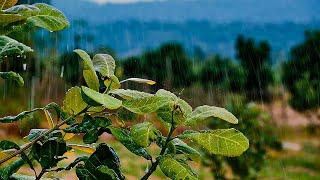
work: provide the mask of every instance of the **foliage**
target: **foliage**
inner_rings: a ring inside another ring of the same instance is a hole
[[[270,54],[271,48],[268,42],[262,41],[257,44],[253,39],[249,38],[247,39],[242,36],[238,36],[236,43],[236,55],[239,60],[241,65],[243,68],[245,75],[245,84],[244,89],[248,96],[252,98],[249,99],[266,99],[268,94],[267,93],[267,89],[270,84],[273,83],[273,76],[271,68],[271,59]]]
[[[123,61],[124,73],[125,77],[130,77],[138,75],[147,77],[151,79],[157,79],[157,84],[156,86],[161,88],[166,87],[170,88],[174,87],[178,87],[187,86],[191,85],[194,74],[193,76],[192,62],[187,56],[183,48],[180,44],[174,43],[168,43],[163,45],[157,49],[152,51],[148,51],[144,53],[139,57],[132,57],[128,58]]]
[[[319,73],[320,61],[319,53],[320,47],[320,31],[311,31],[306,33],[304,42],[291,49],[291,60],[287,62],[283,65],[283,81],[292,96],[290,100],[291,105],[295,108],[299,110],[305,110],[314,108],[318,108],[320,104],[320,71]]]
[[[142,179],[148,179],[159,166],[163,173],[171,179],[197,179],[197,173],[188,165],[189,161],[199,160],[201,156],[197,149],[189,146],[189,142],[196,142],[197,147],[201,147],[210,154],[227,156],[231,157],[238,156],[248,149],[249,145],[248,139],[240,132],[232,128],[207,131],[184,131],[179,134],[174,132],[177,128],[186,126],[190,129],[210,118],[215,117],[234,124],[238,123],[238,119],[225,109],[211,106],[201,106],[194,109],[187,103],[171,92],[161,89],[154,94],[124,89],[120,89],[123,82],[130,81],[152,85],[154,81],[136,78],[127,79],[120,82],[114,74],[115,70],[115,60],[107,54],[97,54],[92,59],[85,51],[77,49],[73,51],[81,57],[84,80],[88,86],[72,87],[66,94],[62,108],[54,102],[44,107],[24,112],[16,116],[5,117],[0,119],[1,123],[9,123],[22,120],[36,111],[43,111],[48,121],[50,129],[33,129],[27,138],[30,142],[23,146],[15,145],[15,150],[1,159],[0,175],[6,179],[19,170],[22,165],[27,164],[32,168],[36,165],[40,165],[42,169],[40,173],[35,172],[36,179],[40,179],[45,173],[55,171],[67,171],[74,168],[79,179],[124,179],[118,155],[109,145],[102,143],[97,146],[91,145],[97,142],[101,134],[108,133],[112,135],[125,147],[134,154],[144,158],[152,164]],[[161,120],[170,127],[167,134],[160,132],[154,122],[148,119],[144,122],[129,121],[119,126],[120,117],[124,110],[138,116],[152,113],[158,115]],[[58,163],[69,156],[65,153],[74,149],[89,152],[91,156],[80,156],[72,163],[64,167]],[[83,144],[71,144],[67,141],[76,134],[83,134]],[[155,158],[147,151],[152,144],[156,144],[161,151]],[[13,142],[3,141],[0,144],[5,151],[9,148],[6,144],[13,144]],[[24,155],[19,159],[11,163],[7,161],[18,155]],[[54,115],[58,120],[54,122]]]
[[[206,165],[210,166],[215,177],[219,179],[226,179],[227,173],[227,167],[231,168],[234,175],[238,176],[242,179],[249,179],[256,178],[259,172],[264,165],[266,156],[266,149],[271,148],[278,150],[281,148],[281,143],[275,133],[271,123],[268,115],[264,112],[256,105],[252,103],[246,104],[242,97],[234,97],[230,99],[227,107],[233,114],[239,118],[239,125],[236,127],[241,131],[243,131],[246,136],[250,141],[250,148],[243,155],[239,157],[227,158],[220,156],[214,156],[207,154],[205,159],[203,161]],[[230,128],[230,125],[227,124],[223,124],[218,121],[212,120],[209,125],[212,128]]]
[[[7,36],[12,33],[22,31],[28,31],[32,27],[38,27],[43,28],[49,31],[58,31],[63,29],[67,27],[69,23],[64,15],[58,10],[53,7],[46,4],[41,3],[37,3],[32,5],[21,4],[16,6],[17,0],[5,0],[0,3],[0,63],[8,56],[15,56],[24,54],[28,52],[34,51],[29,47]],[[10,76],[5,76],[6,79],[13,77],[17,83],[21,86],[22,80],[16,81],[17,77],[21,79],[20,75],[16,75],[12,76],[12,72]]]
[[[235,92],[240,92],[244,90],[245,84],[245,78],[243,68],[229,59],[222,58],[219,56],[214,56],[214,57],[206,61],[202,66],[201,70],[199,74],[200,78],[202,84],[206,89],[213,86],[217,86],[226,90],[229,90]]]

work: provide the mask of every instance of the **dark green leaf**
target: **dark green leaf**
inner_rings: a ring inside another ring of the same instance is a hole
[[[83,165],[78,165],[76,169],[76,173],[79,179],[82,180],[86,180],[90,179],[99,180],[112,179],[112,175],[100,170],[99,167],[104,166],[108,167],[109,169],[113,170],[116,174],[121,180],[125,179],[123,175],[120,170],[120,161],[118,156],[112,148],[105,144],[100,144],[97,148],[95,152],[91,155],[87,161],[83,161],[86,163]]]

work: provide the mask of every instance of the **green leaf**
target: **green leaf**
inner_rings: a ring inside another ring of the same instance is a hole
[[[0,77],[4,79],[13,80],[18,86],[22,87],[24,85],[24,81],[22,77],[18,74],[14,72],[10,71],[12,72],[0,72]]]
[[[0,36],[0,62],[3,57],[11,55],[21,55],[27,52],[33,52],[33,50],[29,47],[13,39],[6,36]]]
[[[3,25],[7,25],[13,23],[21,21],[25,22],[26,18],[26,17],[16,14],[0,14],[0,23],[3,27]]]
[[[191,147],[181,140],[176,138],[175,139],[171,141],[176,148],[176,153],[179,154],[183,154],[185,155],[190,159],[194,161],[199,161],[201,157],[201,155],[198,151]]]
[[[184,139],[189,139],[193,142],[197,143],[198,144],[212,154],[221,155],[231,157],[239,156],[245,151],[249,148],[249,142],[247,138],[240,132],[237,130],[232,128],[230,129],[222,129],[206,131],[197,132],[193,131],[186,131],[181,135],[178,137]]]
[[[150,143],[157,139],[158,136],[160,132],[154,127],[152,123],[148,122],[144,122],[144,123],[137,124],[131,127],[131,136],[133,139],[139,146],[143,147],[147,147],[151,144]]]
[[[81,88],[77,87],[71,87],[73,88],[69,89],[65,96],[65,98],[63,102],[63,110],[68,113],[72,115],[75,115],[79,113],[84,110],[88,106],[84,101],[82,98],[81,92]]]
[[[19,0],[2,0],[2,2],[0,2],[0,10],[6,9],[11,7],[15,5],[18,1]]]
[[[26,138],[30,141],[32,141],[41,135],[49,129],[31,129],[29,133],[25,138]]]
[[[157,110],[157,114],[160,119],[165,122],[171,124],[172,118],[172,111],[174,111],[174,115],[173,119],[176,124],[180,124],[184,123],[188,115],[189,116],[192,112],[192,107],[186,102],[178,97],[174,94],[168,91],[161,89],[158,92],[157,90],[156,96],[166,98],[171,101],[171,102]]]
[[[123,107],[130,111],[135,113],[138,114],[145,114],[155,112],[160,108],[167,104],[169,102],[167,98],[164,98],[155,96],[152,96],[143,98],[135,99],[131,99],[124,101],[123,102]]]
[[[58,162],[62,160],[61,156],[66,152],[67,152],[67,149],[66,142],[56,138],[52,138],[44,142],[42,145],[38,144],[37,145],[37,151],[35,151],[36,155],[36,157],[35,159],[40,163],[43,168],[48,169],[52,168],[56,166]]]
[[[62,12],[51,6],[43,3],[38,3],[31,6],[37,7],[32,9],[31,8],[32,12],[31,13],[29,8],[29,12],[26,13],[26,10],[22,8],[18,11],[17,9],[14,9],[16,7],[12,7],[13,9],[7,9],[6,12],[16,12],[16,13],[27,17],[27,23],[31,23],[35,26],[38,27],[43,28],[49,31],[57,31],[62,30],[69,26],[69,23],[67,19]]]
[[[162,156],[159,164],[160,168],[165,175],[170,178],[174,180],[188,179],[189,180],[197,180],[198,178],[192,173],[183,165],[172,157],[170,156]]]
[[[147,93],[134,90],[132,90],[126,89],[128,90],[122,89],[115,89],[117,90],[113,90],[108,93],[113,94],[121,97],[122,98],[127,100],[132,99],[139,99],[147,97],[150,97],[154,95]]]
[[[216,107],[210,106],[204,105],[206,106],[201,106],[196,108],[188,117],[185,123],[186,125],[190,125],[190,126],[199,124],[203,123],[203,120],[205,120],[209,118],[214,117],[221,119],[233,124],[237,124],[238,123],[238,119],[231,113],[226,110],[227,109]]]
[[[118,89],[122,86],[121,85],[118,78],[114,75],[110,76],[112,77],[106,79],[105,81],[104,79],[104,84],[108,90],[113,90]]]
[[[102,73],[100,74],[104,77],[112,78],[110,77],[114,75],[116,64],[115,66],[115,61],[112,56],[111,56],[107,54],[96,54],[93,58],[93,65],[95,69],[97,72]]]
[[[105,144],[100,144],[97,148],[95,152],[88,158],[90,159],[83,161],[86,163],[83,165],[79,165],[76,167],[76,171],[77,177],[81,180],[90,180],[88,179],[98,180],[111,179],[114,174],[110,174],[109,171],[104,171],[106,170],[105,166],[109,169],[113,170],[117,176],[120,180],[124,180],[125,178],[121,172],[120,167],[120,161],[118,156],[114,150],[114,149]]]
[[[106,94],[102,94],[91,89],[86,87],[82,86],[82,92],[87,98],[96,103],[103,106],[108,109],[117,109],[121,107],[122,103],[123,102],[111,96]]]
[[[25,163],[26,162],[22,159],[19,159],[8,165],[2,169],[0,169],[0,178],[2,178],[1,180],[3,179],[4,180],[10,179],[11,175],[18,171]]]
[[[107,175],[110,176],[111,179],[109,180],[118,180],[120,179],[114,170],[109,168],[109,167],[102,165],[98,167],[98,170],[102,173]]]
[[[4,150],[8,150],[13,149],[20,150],[19,144],[18,146],[16,143],[10,141],[4,140],[0,142],[0,149]],[[27,155],[23,152],[21,153],[21,157],[25,162],[26,163],[27,163],[31,169],[35,172],[35,170],[33,166],[32,162]]]
[[[37,111],[40,111],[52,109],[56,110],[59,115],[59,117],[62,113],[59,108],[57,104],[53,103],[51,103],[45,106],[45,107],[33,109],[33,110],[21,112],[21,113],[15,116],[9,116],[1,118],[0,119],[0,123],[10,123],[23,119],[27,117],[31,114]]]
[[[83,76],[89,88],[90,88],[96,91],[99,91],[99,80],[94,68],[93,64],[90,57],[85,51],[78,49],[77,49],[73,51],[78,54],[81,58],[83,63]]]
[[[152,85],[156,84],[156,82],[151,80],[139,78],[131,78],[127,79],[120,82],[123,83],[128,81],[132,81],[133,82],[145,84]]]
[[[139,146],[133,139],[130,135],[130,132],[124,129],[117,128],[113,127],[109,127],[109,131],[110,130],[112,135],[116,137],[116,139],[122,143],[128,150],[135,154],[139,156],[141,156],[148,160],[149,160],[152,158],[145,149]]]

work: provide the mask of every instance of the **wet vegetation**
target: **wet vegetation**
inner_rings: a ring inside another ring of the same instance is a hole
[[[154,179],[167,177],[173,179],[251,179],[266,178],[313,179],[319,176],[319,140],[315,138],[319,133],[320,79],[319,69],[320,31],[306,31],[304,41],[292,47],[288,60],[277,64],[272,64],[272,48],[267,41],[259,41],[241,34],[235,41],[235,58],[224,57],[219,54],[208,56],[198,46],[191,55],[179,42],[168,42],[155,49],[148,49],[138,55],[127,57],[118,57],[115,51],[107,47],[99,47],[89,52],[81,50],[81,41],[91,39],[80,35],[74,37],[76,50],[60,53],[53,47],[45,47],[45,43],[38,39],[38,29],[44,29],[43,33],[48,33],[48,40],[53,40],[61,34],[57,32],[69,27],[69,22],[62,12],[47,4],[27,1],[18,1],[22,4],[28,3],[33,5],[16,5],[16,0],[6,0],[2,5],[0,16],[0,71],[0,93],[3,97],[0,108],[0,179],[39,179],[46,178],[111,179]],[[286,110],[292,107],[297,115],[308,117],[305,125],[291,125],[292,117]],[[36,44],[44,43],[43,49],[31,49]],[[279,119],[285,119],[284,125],[278,122]]]

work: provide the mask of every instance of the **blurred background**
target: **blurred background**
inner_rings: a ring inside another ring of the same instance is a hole
[[[78,47],[92,53],[109,53],[116,59],[117,65],[116,73],[121,80],[130,77],[141,77],[154,80],[158,83],[154,87],[126,84],[124,88],[137,89],[153,92],[160,88],[165,88],[181,96],[194,107],[204,104],[226,107],[240,119],[239,125],[233,126],[243,132],[250,141],[250,149],[240,158],[228,158],[207,155],[204,151],[205,161],[193,165],[200,168],[200,179],[320,179],[320,12],[320,0],[271,0],[267,1],[249,0],[76,0],[19,0],[20,4],[42,2],[53,5],[65,13],[71,23],[68,29],[55,33],[35,29],[29,33],[20,32],[10,35],[35,49],[35,53],[17,57],[8,57],[0,66],[0,70],[5,71],[13,70],[22,74],[25,80],[25,87],[16,87],[14,83],[0,79],[0,117],[17,114],[22,111],[42,106],[52,101],[61,104],[65,93],[71,86],[84,84],[80,60],[72,51]],[[41,114],[37,114],[21,122],[0,127],[0,139],[24,137],[33,128],[45,128],[46,122]],[[142,175],[146,167],[145,162],[129,153],[118,144],[111,142],[120,152],[120,157],[125,160],[122,165],[129,179],[136,179]],[[229,126],[222,122],[212,119],[204,126],[209,129]],[[153,179],[164,179],[159,171]],[[141,167],[137,167],[137,161],[141,161]],[[135,163],[127,160],[132,158]]]

